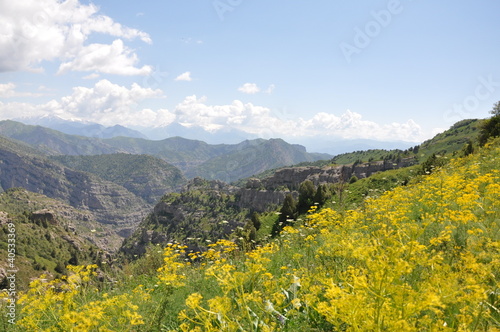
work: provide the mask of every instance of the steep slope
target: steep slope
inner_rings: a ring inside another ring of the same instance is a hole
[[[176,191],[181,185],[185,183],[185,179],[180,170],[174,166],[158,158],[147,155],[117,154],[111,154],[107,155],[83,156],[61,156],[51,157],[50,159],[58,162],[69,168],[94,174],[105,180],[113,182],[124,187],[139,197],[152,204],[156,203],[165,193]]]
[[[148,246],[152,244],[159,244],[164,246],[169,242],[179,241],[188,245],[193,249],[205,248],[210,243],[226,237],[234,232],[237,227],[242,227],[249,211],[244,208],[240,208],[236,201],[235,188],[219,181],[209,181],[199,178],[195,178],[189,182],[181,193],[173,193],[165,195],[162,199],[154,208],[153,212],[148,215],[137,228],[133,235],[125,240],[120,251],[129,257],[144,254]]]
[[[140,220],[148,204],[125,188],[109,181],[103,180],[92,174],[74,170],[53,162],[41,156],[23,153],[24,146],[0,137],[0,186],[3,191],[15,187],[21,187],[33,192],[41,193],[49,197],[57,199],[74,207],[91,211],[99,222],[116,225],[116,232],[126,236]]]
[[[327,159],[332,157],[326,154],[315,154],[307,153],[306,149],[299,145],[292,145],[280,139],[269,139],[271,140],[246,141],[253,144],[245,144],[241,143],[238,149],[226,154],[212,158],[187,173],[188,178],[197,176],[209,179],[215,179],[227,182],[231,182],[260,173],[266,170],[284,166],[293,165],[301,162]]]
[[[13,264],[18,271],[16,278],[16,283],[19,289],[25,288],[32,277],[37,277],[44,272],[53,275],[64,273],[68,264],[89,264],[98,263],[107,260],[105,253],[112,247],[116,247],[120,238],[110,230],[104,231],[99,223],[94,220],[91,213],[75,209],[56,200],[18,188],[0,194],[0,256],[7,258],[8,240],[8,234],[15,234],[16,246],[16,256]],[[0,263],[0,285],[4,285],[6,281],[6,271],[13,269],[4,258]]]

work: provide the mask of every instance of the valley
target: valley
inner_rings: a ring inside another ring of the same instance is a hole
[[[278,139],[245,141],[234,145],[215,145],[176,137],[160,141],[153,141],[135,137],[98,138],[70,135],[44,127],[27,125],[11,121],[1,121],[0,126],[0,187],[6,200],[12,200],[12,194],[31,198],[19,199],[20,210],[13,214],[8,206],[0,205],[0,209],[10,218],[23,220],[40,210],[47,210],[57,219],[65,220],[69,232],[94,246],[104,254],[122,256],[131,259],[142,256],[150,245],[164,245],[173,241],[183,243],[196,250],[204,250],[210,242],[223,238],[242,237],[242,233],[256,232],[264,236],[269,235],[276,218],[264,217],[271,221],[267,231],[248,228],[248,221],[253,213],[270,216],[281,208],[288,194],[299,200],[300,185],[309,180],[315,188],[324,187],[331,196],[335,194],[335,185],[369,177],[374,174],[421,164],[432,154],[455,154],[478,135],[477,121],[463,121],[431,140],[408,150],[374,150],[360,151],[334,156],[308,153],[304,148]],[[69,263],[56,260],[48,271],[55,273],[55,265]]]

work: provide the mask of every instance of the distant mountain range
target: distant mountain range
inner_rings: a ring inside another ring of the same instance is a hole
[[[45,155],[95,155],[119,153],[134,154],[147,154],[163,160],[177,167],[189,178],[200,176],[210,179],[216,179],[231,182],[273,168],[293,165],[301,162],[330,159],[332,155],[316,153],[308,153],[303,146],[288,143],[280,139],[263,140],[263,139],[247,140],[237,144],[210,144],[200,141],[174,137],[156,141],[132,137],[97,138],[71,135],[41,126],[26,125],[15,121],[0,121],[0,135],[27,143]]]
[[[37,125],[56,130],[67,134],[99,138],[111,138],[121,136],[140,138],[147,138],[145,135],[138,131],[118,125],[107,127],[96,123],[66,120],[56,116],[45,116],[41,117],[16,119],[14,120],[31,125]]]
[[[59,131],[66,134],[76,135],[97,138],[112,138],[121,136],[126,137],[150,139],[159,141],[174,137],[181,137],[192,140],[202,141],[212,145],[225,144],[237,144],[243,141],[252,140],[259,138],[258,136],[234,129],[227,129],[218,131],[215,133],[207,131],[199,127],[188,127],[178,123],[173,123],[167,126],[154,128],[136,126],[132,129],[117,125],[110,127],[106,127],[96,123],[73,120],[66,120],[56,116],[52,115],[40,117],[13,119],[22,123],[32,125],[38,125]],[[328,136],[322,137],[302,138],[298,140],[292,137],[287,138],[281,137],[286,141],[296,143],[305,146],[309,151],[326,153],[333,155],[359,150],[380,149],[405,149],[416,144],[415,142],[391,141],[381,141],[366,139],[344,139],[337,137]],[[272,137],[266,137],[267,140]]]

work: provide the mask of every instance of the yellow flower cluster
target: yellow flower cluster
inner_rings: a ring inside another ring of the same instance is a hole
[[[185,250],[187,247],[182,245],[176,244],[169,244],[164,250],[164,265],[158,269],[158,277],[161,282],[170,287],[176,288],[179,287],[184,286],[184,282],[185,276],[183,273],[183,269],[185,268],[186,264],[179,262],[179,257],[185,254]]]
[[[21,311],[22,317],[16,324],[28,331],[135,331],[134,326],[144,324],[143,317],[137,313],[139,306],[134,303],[134,298],[139,296],[141,300],[147,299],[148,295],[141,289],[134,289],[133,295],[125,294],[110,296],[105,293],[101,295],[101,299],[85,302],[86,299],[99,295],[97,290],[93,284],[93,280],[96,275],[96,264],[86,266],[68,266],[68,270],[74,273],[69,276],[49,281],[42,276],[31,283],[29,291],[21,296],[18,302],[22,307]]]
[[[285,227],[279,239],[246,254],[246,258],[230,260],[219,251],[214,250],[206,256],[213,263],[192,268],[204,269],[207,278],[214,278],[220,290],[216,294],[199,290],[187,296],[185,307],[178,316],[180,331],[262,331],[312,329],[330,331],[500,331],[500,183],[499,160],[487,156],[500,156],[498,142],[478,154],[453,161],[445,168],[431,175],[422,177],[419,183],[387,192],[380,197],[368,199],[360,209],[339,213],[330,209],[311,209],[308,219],[299,226]]]
[[[210,245],[207,251],[186,253],[186,247],[174,243],[164,249],[163,264],[152,282],[161,285],[154,291],[141,285],[132,292],[112,296],[96,291],[92,283],[95,266],[72,268],[73,274],[62,280],[34,280],[28,292],[19,299],[22,315],[18,325],[29,331],[131,331],[142,325],[168,331],[439,331],[500,331],[500,156],[500,139],[476,153],[450,162],[447,166],[408,185],[385,193],[377,198],[369,198],[358,209],[338,212],[331,209],[312,208],[305,220],[286,227],[277,238],[248,252],[242,252],[234,242],[222,240]],[[148,301],[149,295],[163,297],[151,316],[140,315],[143,300]]]

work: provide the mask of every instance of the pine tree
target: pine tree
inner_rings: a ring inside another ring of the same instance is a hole
[[[298,211],[299,213],[303,213],[307,212],[314,203],[314,198],[316,190],[314,185],[312,181],[308,180],[302,182],[299,187],[299,194]]]
[[[273,226],[272,231],[272,236],[278,235],[284,227],[291,224],[290,220],[294,220],[297,215],[297,203],[291,194],[287,194],[284,201],[283,205],[280,211],[280,215],[278,219]]]

